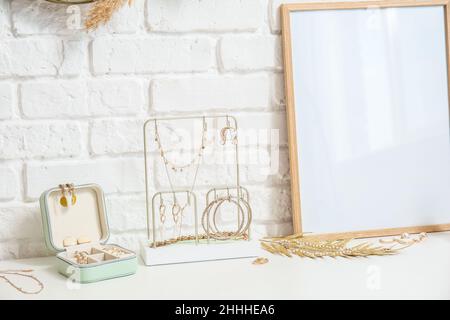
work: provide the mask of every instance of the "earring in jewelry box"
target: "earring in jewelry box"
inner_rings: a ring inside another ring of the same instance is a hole
[[[70,192],[71,196],[71,204],[74,205],[75,205],[77,201],[77,197],[75,193],[75,189],[74,184],[69,184],[65,185],[67,186]]]
[[[66,189],[64,185],[59,185],[59,186],[61,190],[61,194],[62,194],[59,202],[62,207],[68,207],[68,204],[66,194]]]

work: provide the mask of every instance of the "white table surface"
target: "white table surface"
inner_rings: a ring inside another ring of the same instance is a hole
[[[90,284],[73,286],[62,276],[57,273],[54,265],[55,257],[7,261],[0,261],[0,270],[33,268],[36,276],[45,284],[45,289],[39,295],[24,295],[19,293],[0,278],[0,299],[7,299],[240,299],[450,299],[450,233],[430,234],[424,242],[409,248],[395,256],[348,259],[340,258],[336,259],[328,258],[315,260],[274,256],[268,253],[262,253],[271,260],[267,265],[252,265],[250,259],[221,261],[153,267],[145,267],[140,263],[137,274],[127,277]]]

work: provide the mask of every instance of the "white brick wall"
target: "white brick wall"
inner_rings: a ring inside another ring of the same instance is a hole
[[[63,61],[63,44],[61,40],[52,38],[30,39],[3,39],[0,43],[0,77],[11,77],[16,76],[20,77],[35,76],[53,76],[57,75]]]
[[[150,116],[209,111],[231,112],[238,117],[240,128],[246,130],[241,135],[242,181],[250,189],[255,221],[253,229],[257,236],[269,234],[278,235],[292,232],[290,220],[289,177],[285,123],[282,63],[278,14],[279,0],[140,0],[120,11],[109,25],[87,35],[75,26],[77,10],[85,13],[89,6],[67,7],[40,0],[0,0],[0,259],[19,258],[45,255],[38,200],[41,192],[62,182],[86,183],[95,182],[105,189],[112,233],[111,241],[137,249],[139,237],[144,236],[146,227],[145,210],[142,126],[144,120]],[[216,168],[209,166],[199,172],[200,198],[214,180],[233,181],[232,168]],[[279,129],[280,156],[272,158],[267,129]],[[160,164],[155,167],[150,187],[168,186]],[[190,185],[190,176],[180,177],[180,184]],[[249,160],[257,156],[263,162],[255,165]],[[279,167],[275,172],[269,166],[277,163]]]
[[[118,80],[65,80],[57,81],[53,80],[25,82],[20,87],[22,111],[25,117],[30,118],[58,118],[77,117],[135,115],[139,113],[143,110],[144,103],[142,86],[140,82],[133,79],[122,79]],[[1,96],[1,85],[0,87],[0,98]]]
[[[260,70],[281,70],[282,60],[281,42],[278,36],[249,36],[226,36],[221,39],[220,48],[221,65],[223,70],[228,71],[237,71],[248,72]]]
[[[108,39],[100,38],[93,41],[92,51],[93,59],[93,71],[97,74],[110,74],[133,73],[141,74],[150,73],[179,72],[199,72],[206,71],[213,67],[214,61],[213,43],[210,39],[205,37],[185,38],[174,37],[138,38],[127,38]]]
[[[253,109],[257,108],[262,109],[270,108],[270,80],[267,75],[245,76],[222,76],[215,76],[188,77],[180,79],[169,79],[167,78],[154,80],[152,84],[152,105],[156,111],[203,111],[215,109]]]
[[[13,85],[9,83],[0,83],[0,119],[8,119],[12,117],[13,111]]]
[[[255,31],[263,26],[263,16],[266,9],[266,0],[226,0],[228,1],[214,0],[203,1],[195,0],[180,0],[175,3],[168,3],[164,0],[151,0],[147,2],[149,15],[146,20],[151,31],[172,32],[189,32],[195,31],[214,32],[245,31]]]
[[[5,182],[9,182],[0,184],[0,200],[6,201],[7,200],[12,200],[18,197],[19,189],[18,190],[17,176],[15,171],[10,167],[6,167],[0,166],[0,181]]]
[[[144,121],[140,119],[133,119],[119,120],[113,119],[115,120],[102,120],[94,121],[91,128],[91,141],[90,139],[91,150],[93,154],[102,155],[108,155],[138,152],[143,152],[144,145],[142,131]]]
[[[7,1],[4,1],[0,2],[0,36],[7,34],[10,30],[9,8],[9,4]]]
[[[0,125],[0,157],[3,159],[19,159],[71,157],[77,156],[82,151],[82,136],[80,124],[65,121],[61,122],[57,121],[53,122],[11,122],[3,121]]]
[[[99,184],[107,194],[124,193],[122,194],[144,192],[144,177],[143,158],[128,157],[120,159],[90,160],[55,161],[42,163],[43,162],[31,162],[26,165],[25,183],[26,187],[25,194],[25,198],[32,201],[38,199],[43,191],[56,186],[63,181],[71,181],[76,184],[93,183]]]

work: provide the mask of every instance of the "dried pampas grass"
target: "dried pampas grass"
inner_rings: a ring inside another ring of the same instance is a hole
[[[412,239],[400,246],[394,244],[387,245],[385,241],[378,244],[365,242],[350,246],[349,243],[354,239],[332,240],[325,240],[308,236],[306,237],[302,234],[296,234],[287,237],[267,238],[260,240],[262,248],[270,253],[290,257],[295,256],[311,258],[334,257],[342,257],[346,258],[357,257],[380,256],[384,256],[397,254],[400,250],[405,248],[424,239],[424,235],[421,234],[418,239]],[[400,243],[394,238],[390,243]]]
[[[88,31],[97,29],[101,25],[107,23],[112,17],[116,11],[122,7],[127,3],[130,7],[134,0],[97,0],[89,12],[87,18],[85,22],[85,26]]]

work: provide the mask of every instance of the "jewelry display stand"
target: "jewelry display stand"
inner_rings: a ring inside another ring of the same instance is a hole
[[[259,243],[251,241],[250,234],[250,228],[252,220],[252,212],[250,202],[250,196],[248,190],[240,185],[238,137],[238,124],[235,117],[228,115],[202,115],[198,116],[154,118],[147,120],[144,125],[144,143],[147,221],[148,237],[141,244],[141,255],[146,266],[155,266],[159,265],[257,257],[260,251]],[[236,178],[236,183],[230,186],[212,186],[206,191],[205,200],[205,206],[200,219],[198,215],[198,194],[195,189],[197,176],[203,157],[204,150],[207,149],[206,138],[208,128],[212,122],[225,124],[217,133],[223,146],[231,143],[234,147],[233,151],[235,159],[233,164]],[[180,165],[174,163],[168,156],[169,152],[164,149],[165,144],[160,137],[160,122],[173,123],[184,120],[193,123],[201,121],[203,125],[202,138],[198,151],[193,151],[192,159],[188,164]],[[149,163],[150,151],[155,149],[149,144],[154,142],[157,152],[156,156],[161,158],[171,190],[156,191],[152,190],[149,183],[156,171],[155,162]],[[186,190],[175,189],[170,173],[175,174],[185,172],[190,166],[194,166],[194,176],[191,188]],[[224,211],[233,217],[231,221],[232,231],[223,231],[217,216]],[[183,217],[188,217],[186,210],[190,208],[193,219],[193,234],[183,234]],[[163,238],[167,233],[165,228],[172,228],[168,233],[177,236],[167,239]],[[229,207],[236,206],[236,214]],[[173,223],[167,227],[168,222]]]

